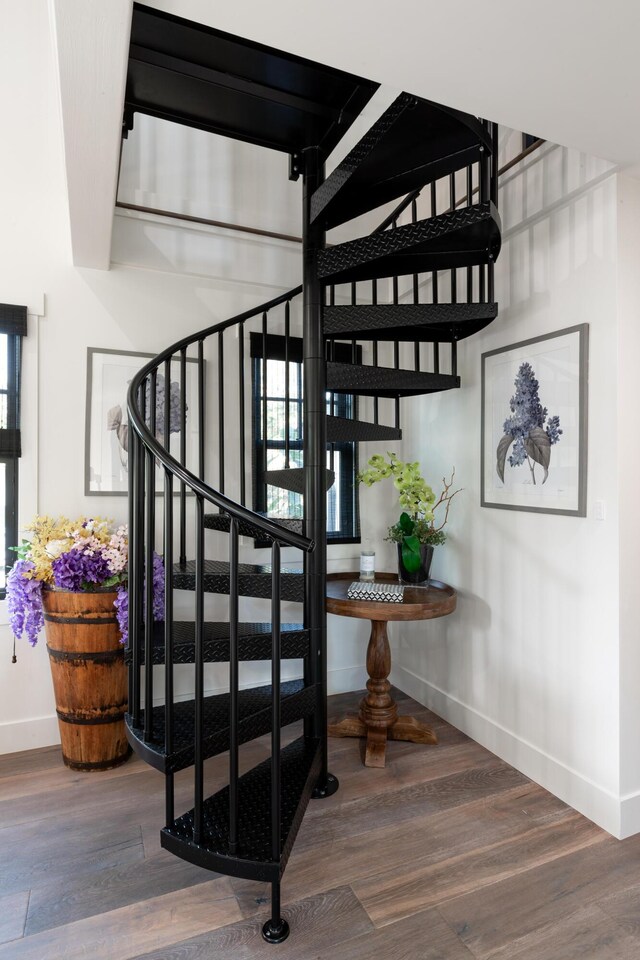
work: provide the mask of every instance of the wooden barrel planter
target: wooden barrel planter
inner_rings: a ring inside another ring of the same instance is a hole
[[[45,631],[53,681],[64,763],[74,770],[89,771],[104,770],[118,765],[127,760],[131,752],[125,735],[124,717],[127,707],[127,674],[114,605],[115,591],[73,592],[44,589],[43,596]]]

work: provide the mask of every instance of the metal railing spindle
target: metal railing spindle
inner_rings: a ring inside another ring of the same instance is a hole
[[[218,449],[219,471],[219,489],[222,494],[225,490],[225,406],[224,383],[224,343],[223,339],[224,331],[219,331],[218,336]]]
[[[273,862],[279,862],[281,854],[281,722],[280,681],[281,631],[280,600],[281,585],[280,568],[280,543],[273,541],[271,552],[272,576],[271,620],[272,634],[272,660],[271,669],[272,703],[271,762],[271,854]]]
[[[153,641],[154,637],[153,566],[155,527],[155,459],[151,451],[146,450],[146,482],[147,496],[146,500],[144,581],[146,590],[145,603],[145,699],[144,722],[144,739],[146,743],[153,740]],[[149,401],[148,412],[150,433],[155,436],[156,432],[156,402],[157,370],[153,370],[146,382],[149,387]]]
[[[203,831],[204,772],[203,726],[204,718],[204,534],[204,499],[197,494],[196,499],[195,534],[195,601],[194,605],[195,633],[195,687],[194,734],[194,806],[193,841],[197,844],[202,843]]]
[[[182,347],[180,352],[180,463],[184,468],[186,464],[186,418],[187,400],[186,367],[187,369],[186,357],[187,347]],[[179,559],[180,564],[186,564],[186,487],[184,481],[180,481],[180,505],[179,534],[180,538]]]
[[[229,597],[229,658],[230,682],[229,707],[230,711],[229,726],[230,735],[229,746],[229,855],[233,856],[237,855],[238,835],[238,788],[239,766],[238,700],[239,680],[238,621],[239,617],[238,560],[238,522],[231,516],[229,536],[229,572],[230,576]]]

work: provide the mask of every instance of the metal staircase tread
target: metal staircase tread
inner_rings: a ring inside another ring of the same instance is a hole
[[[325,306],[324,311],[324,334],[326,338],[337,337],[396,341],[451,342],[461,340],[481,330],[496,318],[498,311],[497,303],[484,303],[468,302],[464,303],[396,304],[390,303],[376,304]]]
[[[398,440],[402,438],[402,432],[400,428],[377,423],[372,423],[355,419],[332,416],[327,416],[327,442],[357,442]]]
[[[498,257],[501,242],[499,213],[491,202],[487,201],[370,235],[319,250],[317,254],[317,275],[325,283],[340,283],[404,275],[487,263]]]
[[[272,654],[271,637],[271,623],[241,622],[238,626],[238,653],[240,661],[270,660]],[[203,625],[204,640],[203,647],[203,662],[229,662],[229,621],[206,621]],[[195,654],[195,621],[174,621],[172,632],[173,654],[172,663],[177,664],[194,663]],[[297,659],[308,655],[309,634],[302,624],[286,622],[281,625],[281,659]],[[165,664],[165,651],[164,622],[155,622],[153,634],[153,664]],[[127,647],[124,658],[127,663],[133,661],[131,648]],[[139,657],[142,665],[145,661],[144,646]]]
[[[334,227],[478,160],[481,146],[490,153],[491,147],[490,137],[477,118],[403,92],[391,105],[314,193],[311,200],[311,222],[320,222],[325,229]],[[429,136],[418,136],[415,131],[426,131]]]
[[[194,811],[189,811],[161,830],[161,845],[174,854],[197,865],[233,876],[273,882],[279,879],[285,867],[305,810],[320,773],[320,746],[317,740],[298,738],[281,751],[281,816],[280,820],[281,852],[279,863],[272,860],[270,803],[271,763],[270,757],[238,779],[238,851],[230,856],[228,837],[229,809],[229,787],[224,788],[203,802],[203,837],[197,845],[193,839]]]
[[[136,3],[133,7],[125,101],[125,116],[138,112],[291,154],[317,144],[329,154],[378,88],[379,84],[337,69],[221,31],[202,24]]]
[[[230,518],[229,514],[212,513],[205,514],[204,523],[205,528],[223,532],[230,532]],[[264,514],[260,515],[287,530],[302,534],[303,530],[303,523],[302,519],[274,517]],[[238,520],[238,531],[239,535],[251,537],[258,540],[268,540],[272,539],[260,528],[250,523]]]
[[[299,494],[304,495],[305,489],[305,472],[303,468],[288,468],[290,469],[270,470],[264,472],[263,477],[267,484],[291,491]],[[332,486],[335,481],[335,474],[333,470],[326,469],[326,484],[328,489]]]
[[[267,599],[271,597],[272,575],[270,564],[256,564],[240,563],[238,570],[239,595]],[[205,560],[203,564],[203,580],[205,593],[229,593],[230,585],[229,565],[228,561]],[[304,580],[302,568],[291,569],[283,568],[281,574],[281,599],[296,602],[304,602]],[[177,563],[173,568],[173,589],[195,591],[196,575],[196,561],[188,561],[183,564]]]
[[[166,718],[164,704],[153,708],[153,738],[148,743],[144,741],[144,710],[141,711],[141,722],[139,727],[134,726],[131,714],[126,716],[127,736],[132,747],[149,764],[164,773],[176,772],[194,764],[194,749],[195,700],[189,699],[173,703],[173,745],[170,751],[165,750]],[[238,723],[239,743],[244,743],[270,732],[272,716],[272,687],[268,685],[238,691]],[[205,760],[229,749],[230,699],[228,693],[203,697],[203,753]],[[281,726],[286,726],[309,715],[313,711],[317,691],[315,686],[305,686],[302,678],[281,683]]]
[[[454,375],[437,373],[332,362],[327,362],[327,390],[370,396],[391,398],[426,394],[460,387],[460,378]]]

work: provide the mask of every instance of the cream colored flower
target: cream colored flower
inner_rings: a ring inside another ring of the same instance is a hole
[[[58,539],[50,540],[45,546],[45,552],[51,559],[55,559],[72,548],[73,540],[68,538],[66,539]]]

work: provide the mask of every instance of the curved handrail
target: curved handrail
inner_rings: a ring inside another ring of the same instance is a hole
[[[288,530],[277,523],[254,512],[215,490],[185,467],[162,446],[146,425],[137,407],[136,398],[143,381],[166,361],[182,350],[230,327],[251,319],[295,298],[303,291],[301,285],[269,301],[226,320],[183,338],[164,350],[142,367],[132,380],[127,394],[127,409],[132,427],[145,446],[163,466],[196,493],[222,510],[261,529],[268,537],[310,553],[315,547],[315,541],[293,531]]]

